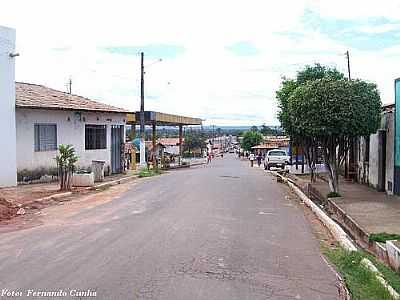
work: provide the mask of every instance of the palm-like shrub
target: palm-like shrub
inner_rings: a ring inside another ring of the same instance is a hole
[[[78,156],[75,154],[75,150],[72,145],[62,145],[62,143],[59,147],[59,154],[55,158],[57,164],[58,174],[60,186],[60,190],[70,190],[72,185],[72,177],[75,170],[75,164],[78,160]]]

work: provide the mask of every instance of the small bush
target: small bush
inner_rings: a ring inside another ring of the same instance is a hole
[[[60,186],[60,190],[71,190],[72,186],[72,179],[73,173],[76,169],[75,165],[78,161],[78,157],[74,148],[72,145],[66,145],[60,144],[58,148],[58,153],[55,158],[57,165],[59,177]]]
[[[341,195],[339,193],[335,192],[331,192],[327,194],[327,198],[332,198],[341,197]]]
[[[17,178],[18,182],[30,182],[35,180],[39,180],[42,176],[46,175],[51,176],[56,176],[58,175],[58,171],[56,167],[51,167],[47,168],[43,167],[41,167],[31,170],[25,169],[19,170],[17,173]]]
[[[162,174],[161,173],[161,171],[157,169],[144,169],[140,170],[140,171],[138,175],[140,178],[145,177],[150,177],[158,175]]]
[[[389,240],[400,240],[400,235],[398,234],[391,234],[384,232],[380,233],[374,233],[369,235],[369,241],[373,241],[380,242],[384,243]]]

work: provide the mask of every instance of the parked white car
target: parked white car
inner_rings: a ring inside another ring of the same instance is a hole
[[[285,150],[277,149],[273,149],[275,150],[269,150],[266,155],[264,162],[264,167],[267,171],[268,170],[272,167],[278,167],[284,169],[285,165],[289,163],[290,158]]]

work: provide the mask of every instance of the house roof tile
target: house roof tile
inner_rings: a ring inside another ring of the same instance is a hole
[[[16,82],[16,108],[48,109],[67,110],[92,111],[126,113],[130,111],[102,103],[80,96],[60,91],[40,85],[32,84],[28,83]]]
[[[166,146],[175,146],[179,145],[179,138],[159,138],[158,141],[158,143],[160,143]],[[184,139],[183,140],[184,142]]]

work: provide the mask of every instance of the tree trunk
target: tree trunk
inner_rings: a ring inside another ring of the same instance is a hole
[[[311,183],[315,183],[316,181],[316,160],[315,149],[316,147],[313,142],[309,142],[311,143],[307,143],[303,146],[304,150],[304,155],[307,161],[307,166],[309,167],[310,173],[310,179]]]
[[[316,182],[316,156],[315,145],[312,145],[310,149],[311,153],[310,154],[310,159],[309,166],[310,170],[311,182],[314,183]]]
[[[331,141],[326,145],[324,145],[324,159],[326,167],[328,170],[328,181],[331,192],[339,193],[339,186],[338,181],[339,183],[338,165],[336,149],[336,144]]]
[[[317,144],[314,144],[312,149],[313,163],[312,167],[313,181],[314,182],[316,181],[317,173],[316,174],[317,169],[318,157]]]

